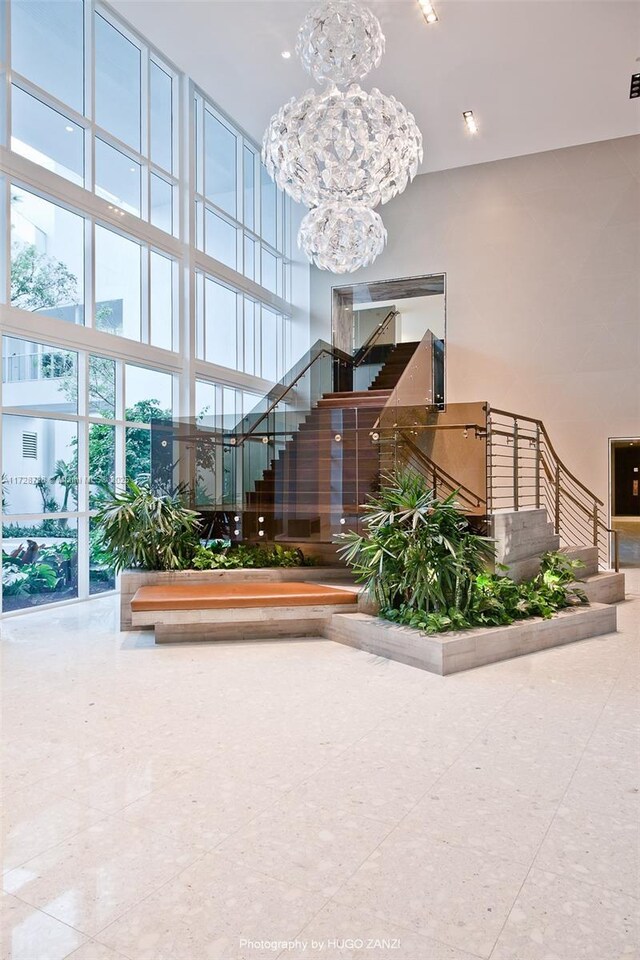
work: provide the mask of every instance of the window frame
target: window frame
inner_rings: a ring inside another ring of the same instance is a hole
[[[259,145],[161,52],[99,0],[84,0],[84,113],[80,113],[11,68],[11,0],[0,4],[0,60],[4,65],[0,72],[0,235],[5,255],[0,258],[0,310],[2,334],[78,354],[78,412],[72,414],[33,409],[33,417],[75,421],[78,426],[78,467],[80,476],[88,477],[89,431],[93,424],[114,426],[116,441],[116,478],[124,477],[126,428],[150,429],[150,425],[125,421],[124,368],[125,362],[172,375],[174,417],[196,416],[195,401],[196,379],[261,396],[273,385],[261,376],[262,363],[253,369],[245,360],[245,302],[255,304],[255,352],[260,347],[262,307],[277,313],[283,342],[291,343],[294,308],[291,302],[291,201],[277,192],[281,219],[274,248],[261,237],[260,194],[261,166]],[[10,306],[10,200],[12,183],[84,219],[84,326]],[[95,122],[95,17],[97,13],[141,50],[141,144],[138,152]],[[141,245],[141,341],[131,340],[95,328],[95,229],[99,225]],[[84,163],[82,185],[10,150],[12,84],[60,114],[82,132]],[[205,199],[196,182],[196,151],[204,147],[195,112],[198,101],[236,136],[236,217]],[[198,343],[206,334],[195,313],[198,276],[207,276],[237,293],[237,370],[205,360]],[[141,166],[141,216],[124,211],[95,193],[95,147],[97,138]],[[173,288],[171,349],[150,343],[151,252],[172,260]],[[152,63],[171,77],[171,171],[151,160],[151,77]],[[202,201],[202,220],[206,207],[236,229],[236,270],[208,255],[198,243],[196,201]],[[65,513],[27,515],[29,520],[74,518],[78,523],[78,600],[60,601],[66,604],[89,598],[89,522],[95,511],[89,510],[88,485],[78,484],[78,510]],[[116,364],[116,407],[113,418],[89,412],[89,356],[105,357]],[[172,230],[168,232],[150,222],[152,175],[171,185]],[[263,247],[279,260],[283,277],[280,296],[262,287],[260,268]],[[250,158],[253,177],[253,224],[244,224],[244,165]],[[245,237],[253,242],[256,268],[252,278],[244,275]],[[24,417],[19,408],[2,407],[3,390],[0,382],[0,412]],[[2,522],[20,522],[20,515],[5,515],[0,523],[0,548],[2,543]],[[3,420],[0,415],[0,452]],[[0,360],[4,353],[0,336]]]

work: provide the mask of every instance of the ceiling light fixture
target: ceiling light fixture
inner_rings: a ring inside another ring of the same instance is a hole
[[[637,73],[631,76],[630,95],[630,99],[636,98],[640,97],[640,73]]]
[[[286,50],[282,51],[281,56],[283,59],[287,60],[291,58],[291,53],[289,50]]]
[[[296,51],[306,69],[318,83],[327,84],[322,92],[311,90],[284,105],[271,120],[263,140],[262,160],[275,183],[295,200],[311,208],[302,222],[297,242],[316,266],[338,273],[352,272],[373,262],[385,245],[386,231],[379,215],[372,209],[402,192],[415,176],[422,158],[422,136],[411,113],[398,101],[374,88],[368,93],[356,83],[379,64],[386,43],[377,17],[358,3],[327,0],[307,14],[297,37]]]
[[[419,5],[425,19],[429,25],[438,21],[438,17],[430,0],[418,0]]]
[[[73,126],[68,124],[68,125],[65,126],[65,131],[68,132],[72,132],[74,131],[74,127]]]
[[[477,123],[474,116],[473,111],[469,110],[463,112],[463,116],[467,129],[470,134],[474,135],[478,133],[478,128]]]

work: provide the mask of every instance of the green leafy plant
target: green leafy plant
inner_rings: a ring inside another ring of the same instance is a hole
[[[9,561],[5,563],[3,556],[3,569],[2,588],[4,597],[18,597],[54,591],[61,581],[54,568],[49,563],[29,563],[18,566]]]
[[[450,609],[465,612],[471,602],[474,579],[494,556],[492,541],[473,533],[453,494],[440,500],[421,475],[409,470],[382,477],[380,493],[370,498],[364,509],[365,535],[352,532],[341,535],[339,553],[383,611],[400,610],[444,614]]]
[[[189,568],[198,547],[198,514],[185,506],[181,490],[173,495],[156,496],[148,485],[128,480],[126,490],[120,494],[109,490],[106,500],[97,514],[94,521],[104,553],[110,560],[112,568],[117,572],[130,568],[140,568],[148,570],[179,570]]]
[[[262,547],[247,545],[234,545],[226,546],[219,544],[209,546],[199,546],[196,550],[193,561],[193,568],[201,570],[279,567],[290,567],[309,566],[313,564],[313,559],[305,557],[300,549],[287,549],[278,544],[271,547]]]
[[[548,619],[559,610],[571,606],[588,603],[585,593],[576,583],[578,573],[583,563],[556,552],[543,555],[539,574],[530,580],[517,584],[508,577],[484,572],[476,576],[473,586],[471,603],[465,612],[451,608],[444,613],[432,613],[422,610],[411,610],[404,606],[394,610],[385,610],[381,612],[384,618],[431,633],[485,626],[497,626],[510,624],[518,620],[536,616]]]

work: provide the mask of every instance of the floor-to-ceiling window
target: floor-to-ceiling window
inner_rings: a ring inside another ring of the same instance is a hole
[[[0,297],[2,377],[1,467],[2,487],[3,613],[41,603],[87,596],[114,587],[115,580],[97,545],[93,523],[100,490],[149,473],[151,419],[167,416],[198,417],[204,391],[241,412],[290,366],[291,321],[290,210],[261,165],[258,147],[192,82],[101,4],[86,0],[12,0],[2,5],[0,117]]]

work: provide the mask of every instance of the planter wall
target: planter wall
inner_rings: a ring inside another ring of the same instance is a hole
[[[595,603],[588,606],[573,607],[560,611],[550,619],[530,618],[507,626],[482,628],[432,635],[426,635],[416,629],[399,625],[361,613],[334,615],[324,635],[329,639],[353,646],[379,656],[394,660],[441,675],[446,675],[576,641],[616,631],[617,611],[615,606]]]

